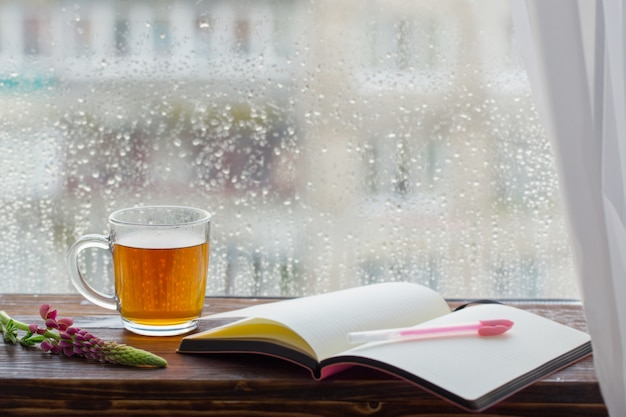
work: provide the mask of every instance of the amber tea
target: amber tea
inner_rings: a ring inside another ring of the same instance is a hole
[[[206,285],[208,266],[208,242],[200,242],[192,235],[174,231],[153,236],[147,233],[138,233],[127,235],[116,243],[113,250],[114,267],[118,308],[123,318],[140,324],[153,325],[173,325],[196,319],[201,313],[204,302],[204,289]]]

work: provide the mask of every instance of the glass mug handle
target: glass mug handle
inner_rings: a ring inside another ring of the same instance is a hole
[[[67,252],[67,260],[71,281],[78,291],[88,300],[101,307],[113,310],[117,310],[117,305],[114,295],[105,294],[93,288],[86,280],[78,264],[78,258],[79,254],[82,250],[90,248],[105,249],[111,254],[110,240],[108,236],[96,234],[89,234],[83,236],[74,243]]]

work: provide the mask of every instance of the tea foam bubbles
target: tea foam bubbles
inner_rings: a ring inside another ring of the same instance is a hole
[[[170,230],[162,230],[154,231],[150,230],[134,232],[126,234],[117,238],[116,244],[134,248],[155,249],[170,249],[190,247],[202,244],[206,241],[203,236],[186,230],[174,229]]]

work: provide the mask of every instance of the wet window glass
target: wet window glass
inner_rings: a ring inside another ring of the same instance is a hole
[[[535,109],[526,75],[518,57],[507,1],[307,1],[285,0],[224,1],[65,1],[0,1],[0,282],[3,293],[72,293],[64,260],[67,247],[84,233],[106,233],[109,212],[134,205],[173,204],[201,207],[213,213],[208,295],[303,295],[375,282],[404,280],[427,284],[448,297],[578,297],[553,154]],[[110,259],[93,252],[86,274],[112,281]]]

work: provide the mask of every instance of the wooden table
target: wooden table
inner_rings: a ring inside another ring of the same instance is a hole
[[[116,324],[115,313],[92,305],[75,295],[0,295],[0,308],[16,318],[28,322],[39,322],[38,311],[41,302],[49,303],[59,311],[59,315],[73,317],[78,325],[105,339],[114,340],[151,351],[164,357],[169,363],[165,369],[141,369],[89,362],[83,359],[51,355],[36,349],[0,343],[0,416],[113,416],[299,416],[406,416],[427,415],[440,417],[466,415],[463,411],[414,386],[372,370],[354,368],[322,382],[314,382],[307,371],[295,365],[267,357],[234,355],[212,356],[187,355],[175,353],[181,337],[145,337],[132,334]],[[483,413],[490,416],[578,416],[607,416],[590,357],[539,382]],[[566,324],[585,330],[586,325],[579,304],[534,303],[517,305]],[[224,298],[208,298],[204,313],[224,311],[271,300]],[[89,328],[79,323],[95,318],[111,318]]]

